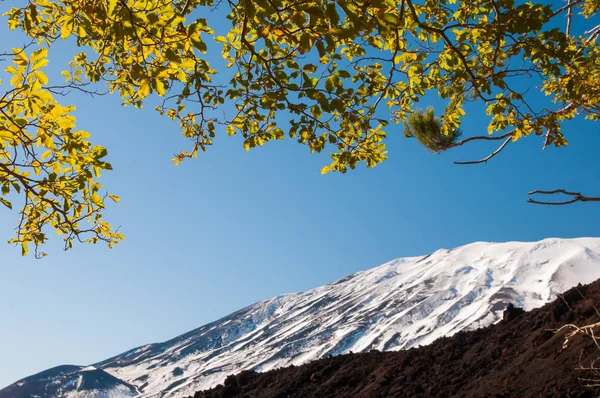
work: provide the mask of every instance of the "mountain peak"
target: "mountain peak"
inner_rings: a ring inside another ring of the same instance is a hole
[[[351,352],[398,350],[428,344],[440,337],[491,324],[502,319],[502,313],[509,303],[529,310],[551,301],[555,295],[580,283],[588,283],[600,278],[600,238],[563,239],[552,238],[536,242],[512,242],[500,243],[478,242],[452,249],[442,249],[425,256],[396,259],[372,269],[355,273],[323,286],[300,293],[282,295],[253,304],[230,315],[163,343],[142,346],[94,365],[97,370],[111,375],[125,385],[135,387],[136,397],[175,397],[186,396],[223,382],[227,375],[249,369],[264,371],[293,364],[298,365],[314,359]],[[0,398],[13,397],[7,391],[15,391],[33,383],[44,384],[37,375],[27,379],[21,387],[15,387],[18,383],[0,391]],[[72,373],[79,375],[84,371],[80,368]]]

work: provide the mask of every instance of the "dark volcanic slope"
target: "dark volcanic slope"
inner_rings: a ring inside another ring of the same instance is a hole
[[[581,365],[587,366],[600,356],[600,351],[589,336],[577,336],[571,340],[568,348],[563,349],[566,330],[556,333],[547,329],[555,330],[567,323],[582,325],[600,322],[596,308],[600,308],[600,280],[591,284],[572,289],[551,304],[524,314],[516,314],[514,318],[486,328],[468,332],[460,332],[452,337],[439,339],[431,345],[398,352],[372,352],[364,354],[351,354],[316,361],[302,366],[285,368],[264,373],[247,372],[227,378],[225,384],[208,391],[195,393],[195,398],[208,397],[358,397],[425,396],[448,397],[457,396],[480,397],[598,397],[600,389],[586,388],[584,378],[600,378],[600,374],[575,369]],[[595,331],[600,335],[600,327]]]

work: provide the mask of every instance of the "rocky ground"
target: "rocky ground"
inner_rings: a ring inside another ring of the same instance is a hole
[[[570,339],[568,346],[564,348],[565,338],[573,329],[568,326],[557,332],[563,326],[569,324],[581,326],[600,322],[600,280],[591,284],[571,289],[556,300],[541,308],[525,313],[513,308],[505,312],[505,319],[499,323],[489,327],[468,332],[461,332],[451,337],[439,339],[430,345],[397,352],[374,352],[344,355],[316,361],[302,366],[284,368],[264,373],[248,371],[227,378],[224,384],[210,390],[196,393],[193,398],[225,397],[443,397],[599,397],[600,389],[600,372],[581,369],[590,367],[600,356],[600,350],[590,335],[577,335]],[[600,336],[600,327],[593,330]]]

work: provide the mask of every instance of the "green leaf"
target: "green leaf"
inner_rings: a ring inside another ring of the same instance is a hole
[[[298,48],[301,53],[306,53],[310,51],[314,43],[314,39],[310,33],[303,33],[300,39],[299,46]]]
[[[325,81],[325,88],[328,92],[332,92],[335,88],[335,81],[333,76],[329,76]]]
[[[391,13],[385,13],[382,18],[385,21],[394,26],[399,26],[401,22],[401,20],[395,15]]]
[[[316,105],[315,104],[312,108],[311,106],[311,112],[310,110],[311,115],[318,119],[320,119],[322,116],[322,111],[320,107]]]
[[[307,73],[313,73],[317,71],[317,66],[316,66],[312,64],[307,64],[303,66],[302,70]]]

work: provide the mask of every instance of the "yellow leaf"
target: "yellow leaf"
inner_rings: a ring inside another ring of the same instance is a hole
[[[36,62],[32,65],[32,70],[35,70],[43,68],[49,63],[48,59],[43,59]]]
[[[14,134],[8,131],[4,130],[0,130],[0,139],[2,140],[6,140],[10,142],[12,142],[14,139]]]
[[[21,72],[13,66],[11,65],[6,68],[5,67],[5,71],[11,74],[16,75],[20,74]]]
[[[116,7],[117,1],[118,0],[108,0],[107,3],[107,14],[109,14],[109,15],[113,13]]]
[[[320,170],[322,175],[324,175],[328,173],[332,170],[332,165],[329,165],[324,167]]]
[[[31,58],[31,62],[34,63],[47,57],[48,52],[47,48],[42,48],[32,53]]]
[[[13,48],[12,50],[17,60],[24,61],[26,64],[28,61],[28,59],[26,54],[24,50],[19,48]]]
[[[34,71],[33,74],[39,82],[43,85],[49,84],[48,83],[48,79],[47,75],[40,71]]]
[[[164,84],[160,79],[157,79],[153,82],[155,82],[155,89],[159,96],[164,96],[166,93],[165,85]]]
[[[72,20],[64,23],[61,30],[60,37],[64,40],[69,37],[72,32],[73,26],[73,22]]]
[[[23,79],[23,77],[19,75],[16,75],[12,77],[10,81],[11,86],[15,87],[21,83]]]
[[[142,79],[140,82],[138,92],[138,96],[139,94],[140,98],[145,98],[150,92],[150,87],[148,79]]]
[[[90,201],[94,204],[100,207],[104,207],[104,204],[102,199],[99,195],[95,194],[92,194],[90,198]]]
[[[121,198],[117,196],[112,194],[108,194],[107,196],[115,202],[120,202]]]

